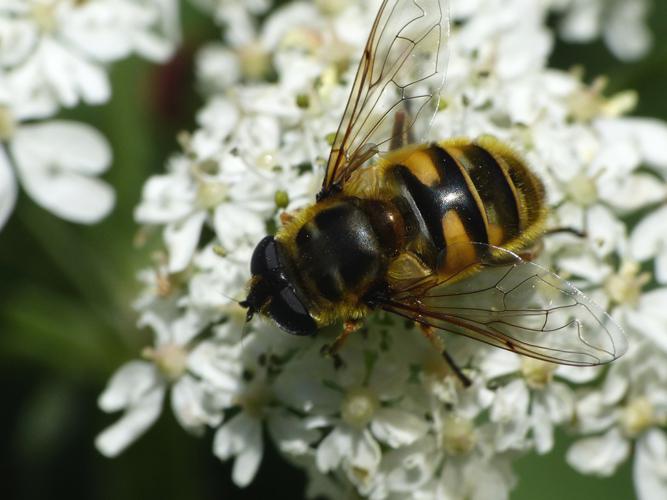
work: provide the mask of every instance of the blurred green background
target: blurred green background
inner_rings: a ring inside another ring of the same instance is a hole
[[[137,229],[131,217],[146,178],[162,171],[165,158],[176,149],[175,133],[193,127],[193,114],[200,104],[192,86],[192,55],[199,44],[218,35],[208,19],[187,7],[184,16],[186,45],[169,65],[160,69],[134,58],[112,68],[114,99],[104,107],[63,113],[61,117],[82,120],[99,128],[109,138],[115,153],[114,165],[106,178],[116,189],[119,203],[110,218],[91,228],[65,223],[36,206],[23,194],[9,222],[0,235],[0,497],[4,499],[125,499],[144,498],[177,499],[260,498],[275,495],[277,484],[284,498],[302,498],[304,478],[269,450],[254,485],[243,491],[230,484],[231,467],[216,460],[211,453],[211,435],[201,440],[187,435],[176,423],[168,410],[146,435],[119,458],[111,461],[99,455],[92,446],[95,435],[118,417],[101,414],[95,402],[111,374],[122,362],[136,357],[150,337],[135,328],[136,317],[130,305],[140,290],[135,280],[137,270],[149,263],[150,248],[138,249],[132,245]],[[629,88],[638,90],[641,99],[636,114],[667,119],[667,2],[657,0],[651,23],[657,41],[651,54],[639,63],[623,64],[613,58],[601,43],[582,46],[559,44],[552,64],[565,69],[580,63],[587,69],[587,79],[603,73],[610,77],[610,92]],[[620,469],[614,478],[601,480],[580,476],[563,462],[568,437],[563,437],[558,448],[546,457],[527,456],[518,462],[519,485],[512,499],[634,499],[630,464]]]

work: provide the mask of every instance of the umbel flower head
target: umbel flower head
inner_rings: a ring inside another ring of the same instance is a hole
[[[568,429],[579,437],[568,454],[568,463],[584,474],[610,475],[625,460],[634,460],[636,490],[642,500],[665,498],[667,353],[664,304],[667,249],[662,233],[665,192],[667,124],[656,120],[626,117],[636,98],[631,92],[607,96],[603,79],[586,84],[581,73],[547,67],[555,36],[546,20],[554,10],[565,13],[563,28],[571,33],[581,13],[581,2],[514,0],[453,1],[448,79],[431,131],[431,139],[492,134],[521,152],[547,186],[551,228],[571,227],[583,235],[555,234],[548,238],[537,262],[560,273],[612,314],[630,336],[630,352],[607,369],[562,367],[525,358],[453,336],[444,339],[449,353],[462,365],[471,385],[467,389],[414,326],[388,314],[373,314],[339,353],[343,364],[337,369],[320,352],[337,334],[326,330],[313,339],[290,337],[269,322],[246,322],[238,301],[245,299],[251,254],[256,244],[279,224],[280,214],[313,203],[363,46],[380,3],[351,0],[291,1],[275,9],[270,2],[229,2],[201,2],[226,29],[224,43],[212,43],[199,51],[197,69],[207,102],[197,116],[198,129],[180,137],[183,151],[171,157],[164,173],[148,180],[136,216],[140,224],[160,227],[165,249],[157,269],[141,272],[145,290],[136,304],[144,325],[152,327],[156,341],[143,357],[120,368],[99,400],[104,411],[126,411],[122,418],[98,437],[99,450],[116,456],[155,421],[168,393],[179,422],[191,433],[214,427],[213,452],[223,460],[234,460],[233,481],[243,487],[255,478],[268,438],[287,460],[308,473],[308,495],[338,498],[351,491],[368,498],[504,499],[519,480],[512,472],[512,462],[528,452],[548,453],[553,447],[557,429]],[[601,14],[599,28],[612,46],[617,27],[606,27]],[[616,2],[589,2],[602,12]]]

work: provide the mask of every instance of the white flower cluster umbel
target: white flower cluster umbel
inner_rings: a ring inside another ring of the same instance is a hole
[[[667,498],[667,207],[667,124],[656,120],[624,117],[637,99],[632,92],[608,96],[602,77],[587,84],[579,71],[564,72],[546,66],[555,39],[546,22],[550,12],[585,2],[518,0],[461,0],[453,2],[448,81],[432,131],[432,139],[493,134],[522,152],[548,186],[552,228],[573,227],[587,235],[555,234],[547,237],[539,262],[565,276],[609,311],[628,332],[630,352],[607,368],[562,367],[524,358],[461,338],[446,338],[448,349],[474,384],[466,390],[416,328],[387,314],[376,314],[342,348],[343,367],[337,368],[319,352],[337,334],[333,329],[312,339],[293,338],[258,318],[247,326],[237,300],[244,298],[251,252],[259,240],[278,223],[278,215],[313,202],[356,66],[379,2],[356,0],[295,1],[270,11],[270,2],[205,2],[227,28],[225,44],[213,43],[199,51],[197,70],[208,101],[197,117],[199,129],[180,137],[184,151],[170,159],[165,173],[148,180],[135,218],[143,225],[162,228],[164,251],[141,276],[146,291],[137,303],[142,326],[151,327],[156,339],[142,357],[119,368],[99,400],[106,412],[123,411],[123,417],[100,435],[96,444],[105,455],[116,456],[158,418],[166,395],[180,424],[195,434],[214,428],[213,451],[221,460],[234,460],[233,481],[243,487],[255,478],[268,437],[287,460],[308,472],[308,495],[341,498],[352,491],[372,499],[392,498],[497,500],[507,498],[516,481],[511,462],[526,452],[548,453],[553,447],[556,427],[579,436],[566,457],[574,468],[589,475],[610,476],[625,460],[632,460],[637,491],[642,500]],[[567,23],[576,24],[577,9],[567,11]],[[621,3],[598,1],[597,10]]]
[[[113,189],[97,177],[108,169],[112,160],[109,144],[99,131],[86,124],[54,118],[61,109],[83,105],[100,105],[109,101],[111,93],[108,71],[109,63],[137,54],[155,61],[164,61],[172,52],[178,36],[178,0],[1,0],[0,5],[0,229],[6,222],[14,207],[18,193],[18,179],[25,190],[35,202],[63,219],[86,224],[100,220],[113,208],[115,197]]]

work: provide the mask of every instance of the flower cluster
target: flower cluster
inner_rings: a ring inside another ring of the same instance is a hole
[[[555,6],[557,10],[564,10],[565,14],[560,25],[560,32],[564,39],[573,42],[587,42],[601,35],[609,49],[619,58],[623,60],[636,60],[647,54],[652,44],[652,35],[647,26],[648,16],[652,6],[652,0],[555,0]]]
[[[123,416],[96,439],[103,454],[115,457],[158,418],[167,392],[177,421],[191,433],[217,428],[212,451],[223,460],[234,459],[233,481],[242,487],[253,481],[261,461],[266,434],[287,460],[309,473],[308,495],[341,498],[349,490],[368,498],[504,499],[516,483],[511,464],[520,454],[551,451],[557,427],[579,436],[566,458],[582,474],[610,475],[632,455],[637,493],[644,500],[667,496],[667,315],[667,241],[664,215],[667,125],[656,120],[626,117],[637,97],[631,92],[606,96],[603,78],[586,83],[577,71],[566,72],[546,66],[555,39],[546,18],[565,3],[524,0],[453,1],[448,80],[431,133],[433,139],[492,134],[520,150],[548,186],[551,228],[570,227],[583,233],[549,235],[538,261],[565,276],[609,311],[629,334],[631,351],[608,369],[557,366],[497,350],[460,338],[446,337],[447,351],[461,364],[473,385],[465,389],[450,367],[413,326],[386,314],[374,314],[341,350],[342,367],[322,358],[320,349],[337,335],[333,328],[312,339],[289,337],[267,322],[246,324],[237,300],[245,298],[250,254],[259,240],[279,224],[279,214],[312,203],[321,181],[332,133],[336,131],[357,62],[379,2],[355,0],[315,0],[268,10],[269,2],[206,2],[225,26],[225,44],[211,44],[200,51],[196,68],[208,101],[197,116],[198,130],[180,137],[183,151],[170,159],[165,173],[148,180],[135,218],[143,225],[160,227],[165,250],[141,276],[146,290],[137,302],[141,325],[152,329],[156,339],[139,360],[127,363],[115,374],[99,400],[103,411],[124,411]]]
[[[111,151],[106,139],[96,130],[86,124],[53,118],[61,109],[74,107],[81,104],[98,105],[108,102],[111,92],[107,68],[110,63],[137,54],[155,61],[163,61],[171,54],[178,36],[178,3],[174,0],[88,0],[4,0],[0,6],[0,229],[11,214],[18,194],[17,178],[34,201],[61,218],[80,223],[93,223],[104,217],[113,208],[115,197],[112,188],[97,178],[111,165]]]

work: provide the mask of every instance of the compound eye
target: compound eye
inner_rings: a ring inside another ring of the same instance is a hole
[[[263,275],[268,274],[268,271],[276,269],[280,267],[277,245],[275,240],[272,236],[268,236],[262,239],[255,249],[251,261],[251,273],[254,275]]]
[[[291,334],[302,336],[312,335],[316,333],[317,327],[315,322],[308,312],[308,310],[290,287],[285,287],[277,294],[272,298],[269,308],[269,315],[282,329]]]

